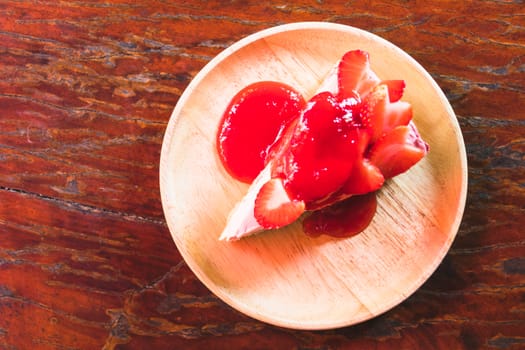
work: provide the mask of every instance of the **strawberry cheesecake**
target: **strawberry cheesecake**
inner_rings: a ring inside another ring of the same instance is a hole
[[[381,80],[370,67],[369,54],[361,50],[352,50],[345,54],[314,96],[307,101],[292,87],[278,82],[263,81],[245,87],[232,100],[222,118],[217,135],[217,150],[222,163],[229,173],[238,180],[251,184],[246,195],[234,207],[220,236],[221,240],[235,240],[265,230],[280,228],[292,223],[303,216],[303,228],[306,234],[313,236],[324,234],[340,237],[351,236],[365,229],[374,216],[376,205],[376,192],[389,179],[408,170],[426,155],[428,148],[412,120],[412,106],[401,99],[405,88],[404,80]]]

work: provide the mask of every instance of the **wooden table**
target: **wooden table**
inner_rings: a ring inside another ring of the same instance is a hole
[[[433,2],[341,2],[301,1],[266,4],[262,1],[75,1],[0,1],[0,349],[341,349],[514,349],[525,348],[525,7],[521,1]],[[455,242],[440,267],[420,289],[400,305],[378,317],[352,327],[326,331],[296,331],[268,325],[244,316],[218,299],[199,282],[181,258],[173,242],[163,216],[158,185],[159,157],[164,132],[173,108],[186,86],[203,66],[226,47],[249,34],[271,26],[298,21],[330,21],[359,27],[384,37],[408,52],[430,72],[447,96],[456,113],[464,135],[469,163],[469,190],[464,218]]]

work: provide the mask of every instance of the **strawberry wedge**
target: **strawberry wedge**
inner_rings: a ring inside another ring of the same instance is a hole
[[[272,145],[268,145],[266,164],[250,186],[247,193],[230,212],[227,223],[219,239],[228,241],[237,240],[264,230],[281,228],[294,222],[306,212],[325,208],[353,196],[371,194],[381,188],[385,181],[406,171],[422,159],[428,153],[428,145],[424,142],[412,120],[413,111],[409,103],[401,100],[405,87],[404,80],[382,80],[371,70],[368,52],[360,50],[354,50],[346,53],[321,85],[317,94],[312,97],[295,120],[282,129],[281,134]]]

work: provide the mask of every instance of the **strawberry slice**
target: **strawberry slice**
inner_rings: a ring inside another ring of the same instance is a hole
[[[408,126],[398,126],[378,140],[371,148],[369,152],[369,156],[370,162],[376,166],[381,172],[386,180],[406,171],[410,168],[426,155],[428,151],[428,145],[423,141],[416,128],[413,122],[410,122]]]
[[[279,178],[273,178],[264,184],[257,195],[254,208],[254,215],[258,223],[265,229],[273,229],[282,227],[291,223],[298,219],[301,214],[305,211],[305,205],[304,201],[300,200],[291,199],[284,187],[283,181]]]
[[[343,187],[343,191],[347,194],[358,195],[365,194],[379,189],[383,185],[385,178],[379,168],[368,160],[364,158],[361,162],[358,162],[351,175],[348,179]]]
[[[367,129],[371,130],[371,137],[370,142],[373,143],[383,135],[387,133],[394,128],[401,125],[407,125],[412,118],[412,108],[410,103],[403,101],[390,102],[389,89],[386,84],[380,84],[373,89],[365,98],[362,102],[359,114],[359,118],[362,126]]]
[[[379,189],[384,184],[384,178],[380,170],[365,157],[365,153],[369,145],[371,135],[367,131],[360,130],[357,147],[359,151],[355,163],[354,168],[348,179],[346,181],[342,189],[343,193],[350,195],[356,195],[365,194]]]
[[[380,82],[380,80],[370,67],[369,55],[366,51],[360,50],[354,50],[346,52],[340,61],[338,67],[338,99],[343,100],[356,95],[362,98],[375,86]]]
[[[404,92],[406,85],[404,80],[384,80],[379,84],[383,84],[387,86],[388,90],[389,98],[390,102],[396,102],[400,100]]]

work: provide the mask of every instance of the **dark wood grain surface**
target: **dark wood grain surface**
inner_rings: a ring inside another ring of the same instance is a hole
[[[521,1],[354,1],[342,2],[314,1],[275,2],[251,1],[50,1],[0,0],[0,349],[440,349],[525,349],[525,3]],[[234,42],[261,29],[284,23],[315,20],[348,24],[376,33],[404,49],[424,66],[442,88],[456,112],[465,139],[469,164],[469,190],[464,218],[454,245],[439,268],[415,294],[387,313],[356,326],[328,331],[298,331],[269,326],[238,313],[209,292],[195,277],[178,254],[163,217],[158,184],[159,158],[163,135],[173,107],[189,82],[208,61]]]

